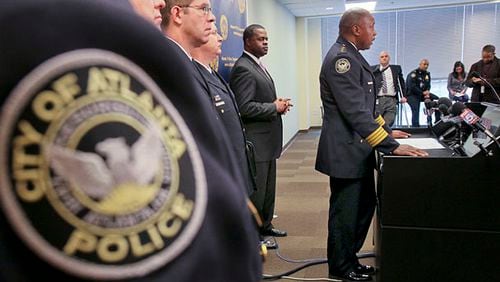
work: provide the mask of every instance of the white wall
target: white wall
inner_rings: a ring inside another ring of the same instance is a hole
[[[297,33],[297,54],[299,89],[299,125],[301,130],[306,130],[312,127],[316,127],[321,126],[322,121],[320,109],[321,105],[319,79],[319,75],[322,62],[321,53],[322,55],[321,38],[321,19],[309,19],[301,17],[296,19]]]
[[[284,97],[291,98],[295,106],[283,117],[284,127],[284,144],[290,141],[293,136],[299,131],[299,108],[298,83],[296,53],[296,21],[294,16],[283,6],[274,0],[248,0],[248,24],[258,23],[262,25],[266,28],[269,38],[269,54],[261,59],[274,79],[278,97]]]

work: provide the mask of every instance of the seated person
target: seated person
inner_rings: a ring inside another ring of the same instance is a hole
[[[466,74],[464,65],[461,61],[457,61],[454,65],[453,71],[449,74],[447,83],[447,87],[449,94],[449,98],[453,101],[458,101],[464,103],[469,101],[469,97],[466,93],[467,87],[465,84],[467,75]]]

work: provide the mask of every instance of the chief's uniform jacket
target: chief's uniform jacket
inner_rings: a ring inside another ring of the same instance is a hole
[[[374,176],[375,160],[374,147],[384,153],[390,153],[399,145],[389,134],[390,130],[381,116],[375,114],[376,87],[374,77],[370,66],[353,45],[343,38],[339,37],[326,56],[323,63],[320,75],[321,97],[324,109],[324,115],[316,162],[316,170],[330,176],[330,194],[328,229],[327,251],[329,270],[330,275],[344,275],[355,270],[358,262],[356,254],[361,248],[368,232],[376,201],[375,197]]]
[[[242,190],[237,188],[242,181],[230,173],[233,162],[227,163],[221,156],[234,160],[234,155],[229,146],[227,135],[220,131],[220,122],[211,118],[216,114],[209,100],[191,75],[192,63],[174,43],[166,39],[162,33],[133,12],[113,8],[99,0],[73,0],[27,1],[4,0],[0,6],[0,98],[1,105],[18,82],[36,67],[55,56],[74,50],[91,48],[105,50],[121,55],[141,68],[155,82],[178,112],[192,135],[201,158],[199,163],[206,176],[203,182],[206,190],[206,208],[200,218],[199,230],[193,238],[186,242],[186,248],[178,253],[170,262],[158,266],[156,270],[131,279],[120,279],[120,281],[260,281],[262,268],[261,258],[258,253],[258,236],[250,215],[246,208],[246,198]],[[44,260],[24,244],[7,219],[9,215],[5,213],[5,209],[0,209],[0,281],[29,281],[44,280],[77,281],[86,280],[65,272]],[[48,218],[41,215],[39,220],[49,226],[60,219]],[[31,18],[40,13],[44,16],[37,19],[37,29],[34,33]],[[181,171],[182,177],[195,177],[187,171]],[[54,236],[60,236],[60,230],[54,230]],[[19,36],[19,34],[31,34],[31,36]],[[92,277],[92,269],[86,272]]]
[[[332,177],[343,178],[359,178],[373,173],[374,163],[373,147],[384,153],[391,153],[399,144],[389,135],[390,129],[379,115],[375,115],[375,102],[376,98],[375,80],[370,66],[353,45],[344,39],[339,37],[326,56],[320,74],[321,97],[324,109],[324,115],[316,162],[316,169]]]

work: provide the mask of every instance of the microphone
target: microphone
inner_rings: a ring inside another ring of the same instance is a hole
[[[428,109],[436,108],[438,107],[438,103],[437,102],[430,99],[425,99],[424,102],[425,108]]]
[[[462,102],[456,102],[450,107],[449,112],[452,116],[459,116],[463,111],[466,107],[465,106]]]
[[[448,97],[440,97],[438,100],[438,105],[442,105],[441,104],[448,106],[446,107],[451,107],[453,103]]]
[[[465,107],[460,115],[460,116],[465,123],[469,125],[473,128],[478,130],[484,133],[489,137],[494,140],[496,140],[495,135],[488,130],[481,122],[481,121],[480,117],[476,115],[473,111]]]
[[[445,116],[449,115],[449,109],[452,105],[452,101],[448,98],[446,97],[442,97],[438,99],[438,110]]]
[[[493,86],[485,79],[482,77],[478,71],[472,71],[470,75],[475,78],[478,78],[485,83],[490,87],[492,91],[495,95],[499,102],[500,102],[500,97]]]

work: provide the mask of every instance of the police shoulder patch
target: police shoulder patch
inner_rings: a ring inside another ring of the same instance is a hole
[[[189,129],[180,115],[162,91],[144,71],[127,59],[109,51],[93,49],[84,49],[61,54],[41,64],[23,79],[10,94],[2,108],[0,134],[0,200],[5,214],[19,237],[39,256],[61,270],[74,275],[95,280],[110,279],[116,280],[142,276],[158,269],[182,254],[197,234],[205,216],[207,197],[205,174],[200,154]]]
[[[348,72],[350,69],[351,65],[348,59],[346,58],[339,58],[335,63],[335,68],[336,72],[342,74]]]

